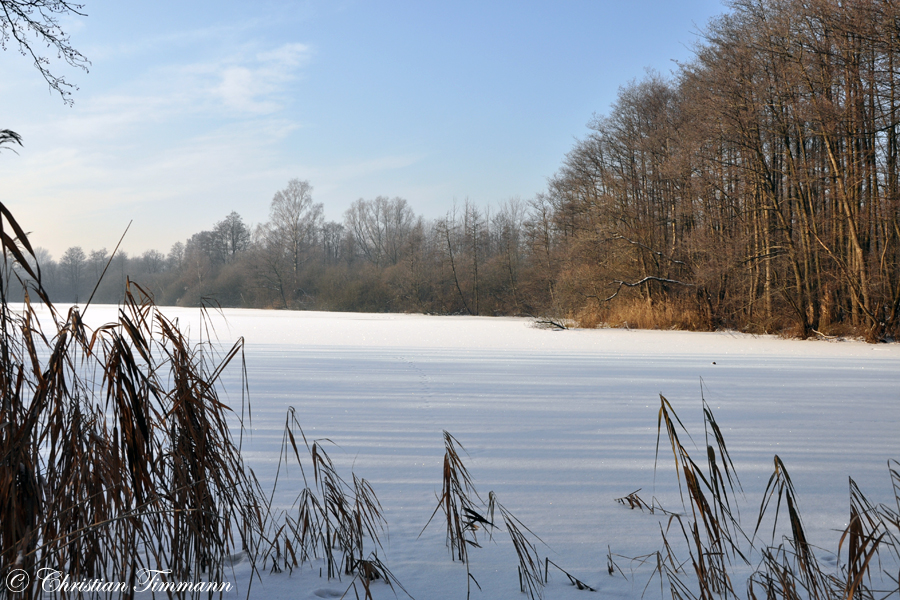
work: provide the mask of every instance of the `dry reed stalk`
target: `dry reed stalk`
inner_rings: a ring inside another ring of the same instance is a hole
[[[544,581],[541,576],[540,560],[534,543],[525,536],[523,532],[527,532],[541,541],[534,533],[500,503],[496,501],[495,496],[492,491],[489,495],[489,508],[488,513],[492,518],[494,511],[498,510],[515,549],[519,564],[520,587],[522,592],[527,593],[532,600],[543,598]],[[566,572],[571,581],[578,581]],[[580,581],[576,585],[583,586]]]
[[[767,508],[773,496],[777,496],[772,536],[774,540],[781,500],[785,499],[791,531],[790,544],[793,550],[773,554],[782,558],[781,562],[782,568],[778,570],[779,576],[787,570],[796,578],[791,587],[795,589],[804,589],[813,598],[827,597],[827,580],[819,566],[812,548],[808,541],[801,519],[794,487],[789,474],[782,460],[775,454],[774,461],[775,469],[768,482],[760,508],[756,527],[754,531],[754,539],[764,516]]]
[[[443,510],[445,516],[446,534],[446,543],[453,560],[457,559],[465,565],[467,576],[467,600],[471,595],[471,582],[480,589],[480,584],[471,572],[468,550],[470,546],[480,548],[476,533],[480,526],[492,528],[493,524],[476,509],[484,503],[475,488],[468,471],[458,453],[457,446],[465,452],[464,447],[445,429],[443,433],[445,452],[443,463],[442,490],[441,495],[437,497],[438,503],[419,535],[421,536],[439,510]]]
[[[850,600],[855,597],[886,598],[900,592],[900,577],[881,569],[882,580],[892,581],[895,589],[875,590],[872,586],[872,566],[883,549],[889,551],[896,564],[900,559],[900,465],[894,460],[888,462],[896,507],[870,505],[854,481],[850,482],[850,522],[837,546],[839,552],[846,541],[848,555],[842,576],[826,572],[819,564],[802,523],[795,488],[784,464],[778,456],[773,457],[775,468],[765,489],[752,539],[741,528],[735,493],[741,486],[720,429],[708,405],[703,401],[707,456],[706,474],[700,470],[680,441],[679,430],[687,432],[666,398],[662,397],[658,420],[657,458],[662,431],[665,427],[673,454],[682,502],[691,506],[690,517],[669,512],[668,527],[661,531],[666,557],[658,560],[654,573],[667,580],[673,597],[710,599],[737,595],[731,584],[731,563],[736,558],[749,565],[749,561],[739,542],[743,539],[761,558],[747,582],[747,597],[752,600]],[[687,546],[692,571],[689,576],[676,556],[667,534],[676,523]],[[773,498],[775,502],[771,541],[767,546],[755,540]],[[777,524],[783,503],[790,527],[790,535],[776,545]],[[647,506],[635,493],[615,500],[633,507]]]
[[[459,455],[457,447],[465,451],[462,445],[448,431],[443,431],[445,450],[443,465],[442,491],[435,509],[422,531],[425,530],[439,510],[444,511],[446,528],[446,541],[452,557],[468,565],[468,546],[479,547],[476,532],[480,525],[493,525],[477,509],[479,505],[484,505],[473,484],[468,471]]]
[[[341,597],[342,598],[346,597],[351,587],[356,590],[355,582],[360,581],[365,593],[364,599],[369,600],[373,600],[371,585],[371,581],[382,580],[396,594],[395,585],[407,595],[412,600],[414,600],[410,594],[382,561],[373,553],[366,559],[360,559],[357,564],[355,575],[347,589]]]
[[[544,584],[548,583],[547,566],[552,565],[564,574],[572,585],[577,588],[575,589],[596,592],[597,590],[580,580],[548,558],[545,558],[545,573]],[[613,570],[612,565],[608,568],[612,574]],[[611,555],[609,555],[609,560],[611,564]]]
[[[498,512],[512,543],[518,559],[518,571],[521,591],[528,594],[532,600],[542,598],[546,577],[547,565],[552,564],[562,571],[578,589],[596,591],[547,559],[545,563],[545,575],[542,579],[540,558],[534,542],[526,536],[526,532],[539,542],[544,542],[498,501],[494,492],[489,492],[487,504],[483,501],[475,488],[471,477],[456,448],[465,449],[449,432],[444,431],[445,453],[443,464],[442,493],[437,497],[438,503],[422,531],[423,533],[440,509],[445,513],[446,543],[454,560],[458,559],[465,564],[467,572],[467,598],[471,596],[471,581],[481,588],[470,569],[469,547],[481,548],[476,536],[478,529],[484,529],[489,538],[493,541],[493,531],[498,528],[494,516]]]
[[[679,515],[672,515],[669,520],[676,519],[691,552],[691,558],[702,598],[715,594],[733,592],[728,572],[731,559],[736,558],[748,562],[738,546],[737,537],[743,535],[738,522],[732,514],[727,489],[734,491],[733,466],[719,428],[708,406],[704,403],[705,430],[708,441],[710,428],[717,442],[716,447],[707,444],[707,476],[695,463],[679,440],[676,424],[686,432],[683,424],[666,399],[660,394],[661,403],[658,420],[657,452],[663,424],[666,429],[675,460],[680,489],[683,474],[693,522],[686,527]],[[717,448],[727,475],[723,477],[716,458]],[[703,524],[703,540],[698,524]]]
[[[641,490],[641,488],[622,497],[616,498],[613,500],[623,505],[627,505],[631,510],[637,508],[643,511],[645,507],[652,515],[654,510],[652,506],[646,503],[638,494]]]
[[[846,580],[844,584],[845,596],[847,600],[851,600],[858,592],[865,591],[864,580],[868,577],[871,584],[871,576],[868,565],[878,552],[879,546],[888,532],[879,512],[867,501],[852,478],[849,481],[850,489],[850,521],[839,542],[839,553],[846,540],[848,554],[846,568]]]
[[[280,474],[281,461],[293,455],[304,474],[303,479],[307,482],[297,439],[302,438],[312,464],[314,485],[303,488],[294,504],[296,515],[286,513],[270,519],[272,533],[265,535],[269,545],[263,555],[263,563],[271,557],[274,569],[281,561],[288,570],[320,557],[325,561],[327,578],[340,578],[341,574],[354,576],[350,587],[359,579],[367,590],[371,578],[360,577],[361,569],[371,569],[371,564],[383,566],[382,562],[366,558],[366,539],[377,547],[382,548],[380,537],[387,525],[383,515],[383,509],[370,483],[353,473],[351,485],[339,475],[332,460],[322,447],[322,443],[330,440],[316,440],[310,445],[297,420],[295,409],[290,408],[286,420],[278,468]],[[390,583],[393,578],[384,577],[385,582]]]

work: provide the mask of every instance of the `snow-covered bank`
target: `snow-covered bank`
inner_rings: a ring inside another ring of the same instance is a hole
[[[670,450],[661,447],[659,470],[653,472],[660,393],[667,397],[701,448],[682,441],[701,458],[703,441],[701,390],[722,428],[746,495],[741,505],[744,528],[750,532],[777,453],[790,471],[812,543],[833,552],[848,517],[848,476],[854,479],[874,504],[892,498],[886,460],[900,457],[900,345],[800,341],[735,334],[611,330],[557,331],[537,329],[524,319],[225,310],[213,323],[222,342],[244,336],[253,416],[245,446],[247,461],[266,486],[274,477],[287,407],[294,406],[307,437],[334,441],[327,449],[345,476],[352,470],[371,481],[390,525],[381,557],[415,598],[465,598],[466,570],[450,560],[438,523],[419,534],[434,509],[441,482],[442,430],[449,430],[468,450],[467,464],[480,492],[491,491],[546,543],[538,551],[608,596],[639,597],[652,570],[616,559],[630,579],[607,575],[607,548],[620,555],[638,556],[660,549],[658,518],[617,505],[613,499],[640,488],[646,500],[655,495],[668,509],[681,509]],[[473,591],[473,598],[520,598],[514,551],[503,533],[472,553],[472,572],[483,589]],[[266,575],[253,583],[254,598],[314,598],[347,589],[347,583],[320,579],[318,568],[302,567],[298,572]],[[288,509],[303,485],[298,469],[279,481],[278,502]],[[585,598],[561,574],[552,572],[545,598]],[[197,310],[162,309],[191,327],[195,339],[201,330]],[[113,307],[90,307],[86,320],[98,324],[114,317]],[[240,403],[239,372],[231,370],[225,383],[233,403]],[[245,586],[248,568],[241,563],[234,574]],[[388,587],[377,584],[378,598],[394,597]]]

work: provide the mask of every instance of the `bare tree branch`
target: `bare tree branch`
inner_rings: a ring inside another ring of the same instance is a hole
[[[55,75],[50,71],[50,58],[35,51],[36,46],[43,45],[56,51],[57,57],[71,66],[79,68],[87,72],[90,61],[71,45],[69,35],[62,28],[59,18],[71,15],[86,16],[83,10],[84,6],[63,0],[0,0],[0,48],[6,50],[11,39],[15,39],[19,52],[24,56],[29,56],[51,89],[59,93],[65,103],[71,105],[71,89],[78,89],[74,85],[66,81],[64,77]],[[31,33],[37,39],[31,41]]]
[[[597,296],[592,295],[588,297],[594,298],[603,303],[608,302],[615,298],[620,292],[623,287],[637,287],[649,281],[656,281],[662,283],[666,283],[685,286],[688,287],[697,287],[697,284],[653,276],[647,276],[636,282],[628,282],[620,280],[615,280],[610,283],[614,284],[618,284],[616,291],[610,296],[604,299],[601,299]]]

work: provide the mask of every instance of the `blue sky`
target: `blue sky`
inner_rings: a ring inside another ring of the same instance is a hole
[[[352,201],[381,195],[406,197],[418,215],[437,217],[465,198],[484,207],[517,196],[526,200],[542,190],[594,113],[605,114],[621,86],[653,69],[665,75],[690,58],[698,27],[726,9],[718,1],[548,2],[213,2],[209,1],[140,3],[105,0],[84,0],[86,16],[65,19],[73,43],[92,63],[89,74],[57,64],[53,70],[78,85],[72,108],[64,105],[14,47],[0,54],[0,127],[20,132],[26,145],[17,153],[0,153],[0,196],[39,245],[58,258],[68,246],[111,249],[130,220],[135,221],[122,247],[132,255],[151,248],[163,251],[237,210],[250,224],[266,221],[272,195],[294,177],[309,180],[328,220],[340,220]]]

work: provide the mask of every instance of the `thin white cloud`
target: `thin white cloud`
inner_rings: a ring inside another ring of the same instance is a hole
[[[287,43],[274,50],[263,52],[257,54],[257,59],[260,63],[267,64],[273,64],[285,67],[297,68],[306,65],[311,57],[312,50],[309,45],[298,43]]]
[[[309,46],[297,43],[289,43],[273,50],[257,53],[254,60],[226,66],[218,73],[220,83],[215,89],[225,106],[231,109],[250,114],[269,114],[282,109],[285,100],[283,92],[286,86],[297,79],[297,71],[309,62],[311,55]]]
[[[213,127],[214,120],[235,122],[262,117],[274,118],[281,123],[285,118],[277,115],[289,105],[295,86],[312,55],[311,47],[298,43],[289,43],[261,50],[249,45],[239,49],[230,56],[216,61],[169,65],[152,69],[115,91],[80,99],[76,108],[56,119],[35,121],[22,128],[33,139],[37,136],[51,138],[56,146],[71,145],[83,148],[102,142],[105,149],[114,154],[120,149],[140,144],[153,143],[167,127],[176,127],[179,138],[184,132],[183,122],[194,134],[204,121]]]
[[[217,24],[199,28],[163,32],[159,34],[137,37],[123,42],[109,43],[89,43],[84,46],[84,53],[92,60],[99,62],[106,59],[128,57],[144,54],[152,54],[158,52],[160,48],[170,48],[174,46],[185,46],[215,42],[225,39],[231,39],[247,37],[248,33],[259,28],[266,23],[263,19],[252,19],[236,24]]]
[[[329,170],[328,175],[333,178],[340,179],[346,179],[367,176],[387,171],[391,171],[408,167],[418,162],[422,157],[419,155],[409,154],[407,155],[395,155],[379,157],[372,159],[367,159],[357,162],[344,164]]]
[[[216,88],[216,92],[227,107],[243,112],[258,113],[263,114],[273,112],[278,109],[278,104],[272,101],[258,100],[259,97],[264,97],[271,92],[264,83],[255,81],[255,73],[244,66],[227,67],[221,74],[221,82]]]

